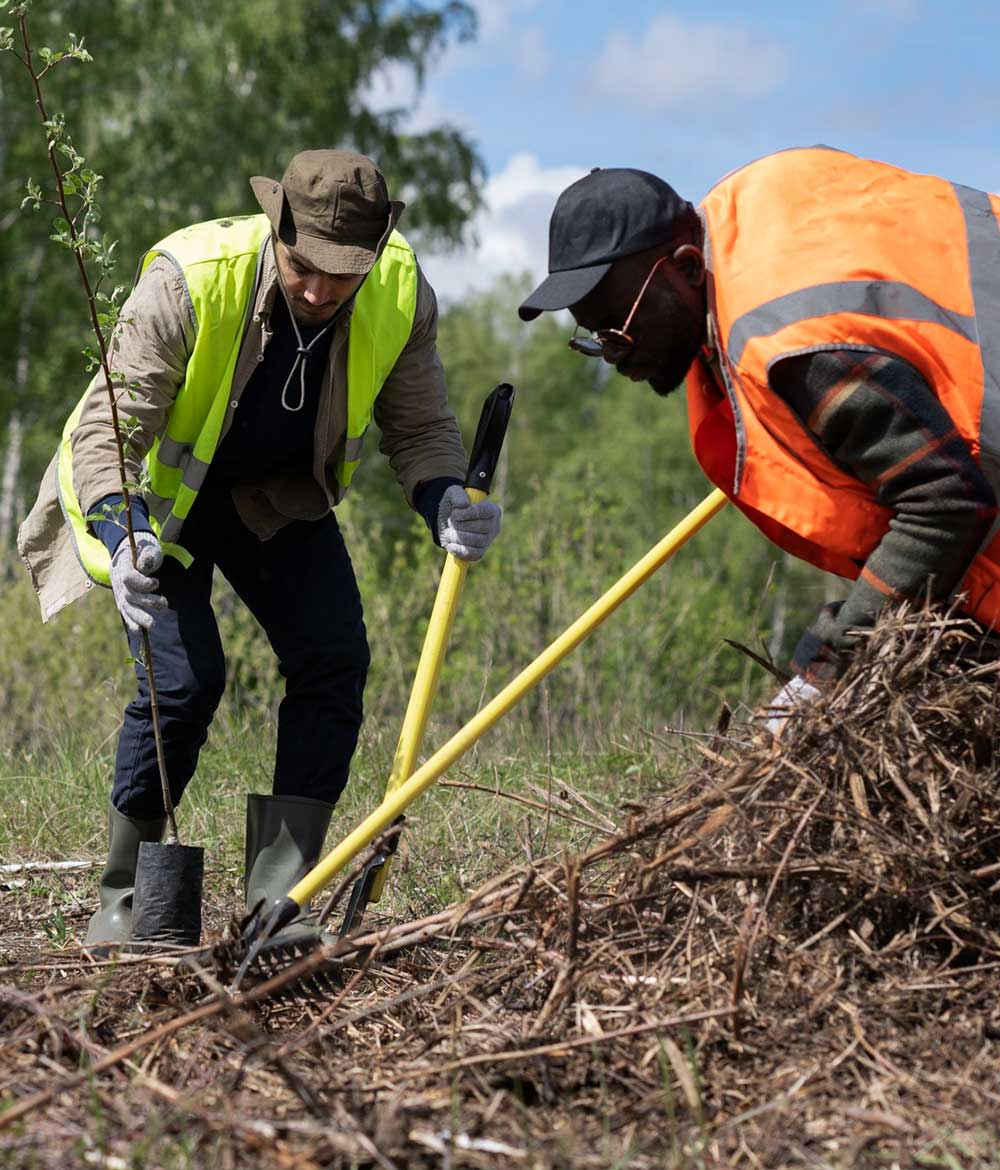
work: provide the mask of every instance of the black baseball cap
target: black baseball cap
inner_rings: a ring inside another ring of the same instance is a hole
[[[519,316],[527,322],[544,312],[564,309],[576,303],[594,289],[615,261],[670,240],[679,218],[692,207],[666,183],[650,173],[630,168],[596,168],[561,193],[550,219],[548,276],[519,307]]]

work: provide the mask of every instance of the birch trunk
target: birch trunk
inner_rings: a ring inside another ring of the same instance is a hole
[[[26,402],[30,364],[31,319],[38,292],[38,282],[41,260],[41,250],[36,248],[30,259],[24,274],[19,308],[13,402],[8,430],[8,438],[0,481],[0,552],[12,545],[16,521],[21,513],[19,484],[23,442],[23,420],[21,404]]]
[[[16,404],[8,426],[8,439],[5,451],[2,473],[0,477],[0,552],[10,547],[13,539],[17,500],[20,496],[17,490],[21,461],[23,425]],[[20,401],[20,393],[15,401]]]

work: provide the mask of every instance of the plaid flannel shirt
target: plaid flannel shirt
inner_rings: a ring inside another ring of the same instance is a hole
[[[795,650],[793,669],[819,686],[840,674],[857,630],[871,628],[884,604],[890,599],[945,599],[958,589],[967,570],[993,529],[998,510],[996,496],[951,418],[917,370],[906,361],[886,354],[842,349],[793,356],[776,363],[770,374],[771,389],[794,411],[808,435],[835,464],[873,489],[877,501],[894,512],[889,529],[870,555],[845,601],[824,607]]]

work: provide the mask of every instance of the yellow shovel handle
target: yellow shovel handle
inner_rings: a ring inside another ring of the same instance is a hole
[[[464,584],[469,562],[447,554],[414,679],[386,790],[387,796],[397,789],[413,772],[422,745],[431,706],[437,689],[441,669]],[[487,493],[474,488],[466,488],[467,493],[474,504],[487,498]]]
[[[413,683],[386,789],[386,797],[398,789],[412,774],[422,746],[431,706],[437,690],[442,665],[461,596],[469,563],[449,553],[443,569]],[[379,868],[371,887],[369,898],[370,902],[379,902],[382,896],[392,860],[390,854]],[[474,488],[466,488],[467,493],[473,503],[486,499],[488,493]]]
[[[288,897],[301,907],[320,891],[362,850],[383,831],[531,689],[629,597],[693,535],[725,506],[728,497],[717,488],[545,650],[420,768],[388,795],[380,806],[354,830],[290,891]]]

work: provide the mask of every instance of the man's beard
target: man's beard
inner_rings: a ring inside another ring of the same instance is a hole
[[[656,373],[646,381],[658,396],[665,397],[671,394],[682,385],[703,341],[705,330],[704,311],[699,307],[693,307],[670,290],[664,289],[672,303],[664,316],[670,323],[670,339],[658,355]]]
[[[683,384],[683,374],[681,381],[677,381],[669,380],[661,376],[655,376],[647,380],[647,383],[656,394],[661,397],[666,397],[675,392]]]

